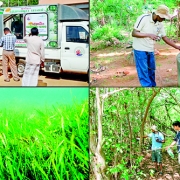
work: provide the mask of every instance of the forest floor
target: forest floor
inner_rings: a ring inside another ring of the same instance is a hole
[[[141,86],[139,82],[136,70],[134,63],[134,60],[132,52],[132,48],[127,49],[126,47],[124,48],[113,47],[109,47],[102,50],[91,51],[90,58],[90,70],[91,68],[90,80],[91,86],[111,86],[109,87],[115,86],[128,87]],[[170,87],[178,85],[177,64],[176,57],[180,51],[166,44],[159,43],[154,46],[157,51],[156,58],[156,80],[157,86],[162,87]],[[176,44],[180,45],[180,43]]]
[[[163,174],[161,175],[160,176],[159,172],[154,173],[155,168],[154,164],[151,160],[151,158],[146,159],[142,161],[141,166],[142,167],[141,169],[146,176],[144,179],[145,180],[180,180],[180,165],[178,163],[177,154],[175,154],[175,157],[177,157],[173,159],[166,153],[168,152],[164,152],[162,155],[163,159],[162,157]]]

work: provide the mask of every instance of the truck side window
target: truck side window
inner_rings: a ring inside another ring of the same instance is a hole
[[[83,43],[87,43],[88,39],[88,33],[83,27],[79,26],[67,26],[66,29],[66,42],[74,42]]]

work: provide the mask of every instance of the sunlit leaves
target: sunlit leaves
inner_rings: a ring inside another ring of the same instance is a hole
[[[158,92],[153,100],[150,105],[149,110],[147,114],[147,123],[146,121],[143,134],[146,135],[151,132],[150,127],[154,124],[157,126],[159,130],[169,134],[174,135],[170,128],[172,122],[180,118],[180,107],[179,103],[180,97],[179,88],[134,88],[133,91],[131,87],[131,89],[125,90],[120,91],[107,97],[100,101],[103,105],[103,117],[102,121],[103,133],[103,150],[108,168],[106,173],[109,175],[110,179],[112,179],[116,176],[120,179],[141,179],[145,177],[145,175],[140,169],[139,171],[140,165],[143,159],[142,155],[139,150],[139,142],[136,137],[139,137],[143,118],[148,104],[149,100],[155,92]],[[91,93],[91,99],[90,112],[95,112],[97,107],[92,103],[95,99],[94,93]],[[115,89],[100,88],[100,93],[101,97],[105,97],[102,95],[110,92]],[[143,150],[149,150],[150,145],[148,140],[144,140]],[[95,119],[97,114],[95,113],[91,117]],[[170,144],[171,139],[167,138],[167,142]],[[132,136],[130,138],[130,127],[132,132]],[[130,122],[130,126],[129,128],[128,121],[128,117]],[[132,145],[132,149],[130,149],[130,142]]]
[[[44,179],[51,180],[55,179],[59,180],[64,179],[74,180],[72,179],[83,180],[89,178],[89,146],[88,135],[89,131],[88,124],[88,102],[86,102],[73,106],[58,106],[50,107],[47,109],[41,109],[33,111],[34,115],[29,118],[29,114],[23,108],[19,110],[21,112],[10,110],[1,112],[0,135],[0,175],[1,179],[29,179],[33,180],[38,179]],[[8,121],[8,131],[5,130]]]

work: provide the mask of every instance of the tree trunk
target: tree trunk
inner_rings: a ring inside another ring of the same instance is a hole
[[[142,143],[143,145],[142,141],[143,143],[144,129],[145,125],[147,116],[148,114],[148,112],[150,108],[150,106],[152,102],[156,95],[160,92],[161,88],[159,88],[156,92],[153,88],[153,93],[151,97],[148,102],[145,112],[142,122],[140,132],[140,152],[142,152]]]
[[[126,106],[128,105],[125,105],[126,112],[127,116],[126,114],[128,123],[129,135],[129,139],[130,137],[129,142],[130,148],[129,157],[131,169],[132,167],[132,132],[131,125],[130,121],[129,114],[127,107]]]
[[[106,165],[105,164],[105,159],[103,155],[102,146],[103,133],[102,128],[102,111],[103,113],[102,104],[100,99],[100,95],[99,88],[96,88],[96,100],[97,106],[98,122],[98,132],[97,145],[94,158],[94,171],[96,179],[97,180],[101,180],[106,179],[105,172]]]
[[[180,37],[180,12],[178,8],[177,21],[177,37]]]

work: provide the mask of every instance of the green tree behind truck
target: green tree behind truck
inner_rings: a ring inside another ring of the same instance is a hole
[[[3,3],[3,5],[1,6],[5,7],[20,6],[35,5],[36,5],[38,4],[38,0],[1,0]]]

